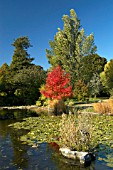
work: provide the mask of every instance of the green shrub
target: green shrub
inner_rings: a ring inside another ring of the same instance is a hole
[[[47,98],[42,95],[41,95],[37,101],[36,102],[36,106],[47,106],[49,101]]]
[[[94,112],[94,108],[92,107],[88,107],[84,109],[83,108],[83,112],[89,112],[87,113],[91,112]]]
[[[89,96],[89,91],[87,85],[81,80],[77,80],[79,81],[76,81],[74,85],[74,89],[73,94],[75,98],[77,98],[78,101],[83,101],[87,100],[87,99]]]
[[[65,102],[66,105],[70,106],[74,106],[75,104],[75,99],[67,99]]]
[[[49,102],[49,100],[42,94],[41,94],[38,100],[37,102],[36,100],[36,105],[39,106],[37,105],[42,106],[47,106]],[[45,90],[45,85],[41,85],[41,87],[39,89],[40,93],[42,91],[40,90]]]
[[[63,114],[61,113],[66,113],[66,109],[65,102],[63,100],[53,99],[55,100],[51,100],[49,103],[49,108],[52,110],[53,114],[58,115]]]
[[[41,105],[41,101],[37,100],[39,101],[36,101],[36,106],[40,107]]]
[[[113,98],[113,87],[110,91],[110,98]]]

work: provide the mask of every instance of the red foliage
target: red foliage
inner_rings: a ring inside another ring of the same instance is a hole
[[[66,72],[62,70],[60,66],[57,66],[57,67],[52,70],[54,71],[49,72],[46,80],[45,90],[41,90],[41,93],[46,97],[52,99],[63,99],[71,96],[72,94],[72,86],[68,85],[70,84],[70,75],[66,73]]]

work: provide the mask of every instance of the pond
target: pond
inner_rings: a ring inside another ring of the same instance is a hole
[[[83,170],[81,169],[88,170],[109,170],[113,169],[113,168],[108,165],[105,161],[97,159],[101,157],[106,158],[105,148],[104,150],[102,147],[97,156],[97,158],[90,166],[85,168],[80,165],[79,162],[74,162],[76,161],[69,160],[60,155],[60,154],[57,149],[55,149],[52,145],[45,143],[39,144],[38,147],[33,147],[29,145],[21,143],[20,140],[20,136],[27,134],[29,130],[21,129],[20,130],[14,129],[8,126],[9,125],[16,122],[21,121],[21,116],[23,119],[23,112],[25,117],[25,112],[22,110],[21,112],[20,110],[15,112],[16,118],[13,114],[16,110],[9,111],[13,113],[10,115],[10,119],[6,119],[4,115],[6,114],[2,112],[2,116],[4,116],[0,121],[0,169],[2,170],[6,169],[15,170],[62,170]],[[29,112],[26,117],[31,116]]]

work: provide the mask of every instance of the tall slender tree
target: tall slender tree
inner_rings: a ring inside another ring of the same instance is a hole
[[[59,27],[58,30],[58,31],[54,37],[54,40],[49,42],[51,50],[46,49],[46,54],[50,64],[54,67],[57,65],[60,65],[65,71],[70,73],[72,81],[73,82],[76,80],[74,79],[79,77],[79,69],[80,63],[82,58],[87,55],[92,54],[96,51],[96,47],[94,44],[94,36],[95,35],[91,34],[88,36],[86,36],[83,27],[81,30],[80,27],[80,20],[78,19],[76,14],[74,10],[72,8],[70,11],[70,16],[66,15],[63,16],[64,27],[62,31]]]

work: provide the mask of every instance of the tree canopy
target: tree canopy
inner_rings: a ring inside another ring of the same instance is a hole
[[[112,88],[113,90],[113,59],[108,62],[107,63],[104,68],[104,70],[100,75],[102,83],[105,87],[106,88],[107,88],[109,92]]]
[[[57,65],[60,65],[66,72],[70,73],[72,81],[74,81],[75,77],[78,77],[79,75],[79,69],[80,63],[82,58],[87,55],[92,54],[96,51],[96,47],[94,44],[94,36],[95,35],[91,34],[88,36],[86,36],[83,28],[80,28],[80,20],[78,19],[76,14],[74,10],[72,8],[70,11],[70,16],[66,15],[63,16],[64,27],[62,31],[59,27],[58,30],[58,31],[54,37],[54,40],[49,42],[51,50],[46,49],[46,54],[50,64],[54,67]]]
[[[15,88],[15,90],[14,94],[21,99],[23,99],[23,103],[26,104],[34,104],[39,97],[40,95],[39,89],[41,85],[41,84],[45,83],[46,72],[44,71],[42,67],[34,65],[28,68],[25,68],[21,70],[15,75],[14,75],[13,79],[13,83]]]
[[[79,72],[79,78],[87,84],[89,83],[92,78],[93,78],[94,74],[99,75],[100,75],[100,73],[104,70],[104,66],[107,62],[106,58],[102,57],[101,57],[97,54],[90,54],[90,55],[83,57],[81,61]]]
[[[44,71],[42,67],[34,64],[32,64],[33,58],[30,58],[30,56],[27,51],[29,47],[31,47],[30,41],[29,41],[28,37],[19,37],[14,41],[13,46],[15,47],[14,52],[10,66],[8,66],[5,62],[0,69],[0,105],[24,105],[35,104],[36,100],[39,98],[40,94],[39,87],[40,89],[41,84],[45,83],[46,71]]]
[[[10,65],[11,72],[12,71],[17,71],[24,68],[29,66],[34,59],[35,58],[30,58],[30,56],[27,51],[29,47],[33,46],[30,44],[30,39],[29,41],[28,37],[20,37],[16,39],[12,45],[15,47],[14,52],[12,59],[12,61]]]

